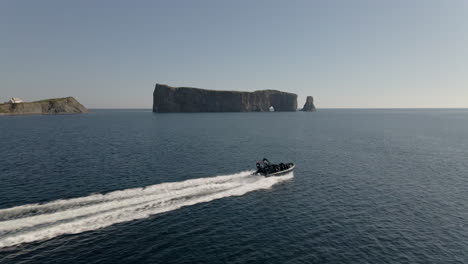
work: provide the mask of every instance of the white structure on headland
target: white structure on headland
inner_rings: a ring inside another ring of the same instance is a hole
[[[24,103],[24,101],[20,98],[14,98],[14,97],[10,99],[9,102],[10,103]]]

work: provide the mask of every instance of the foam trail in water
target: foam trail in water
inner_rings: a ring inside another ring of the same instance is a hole
[[[106,194],[94,194],[84,197],[54,201],[43,204],[31,204],[0,210],[0,227],[0,248],[41,240],[48,239],[65,234],[74,234],[106,227],[114,224],[148,217],[155,214],[171,211],[182,207],[210,201],[231,196],[239,196],[252,191],[269,188],[275,184],[293,178],[292,173],[283,176],[273,177],[252,176],[250,171],[230,175],[202,178],[178,182],[157,184],[143,188],[136,188],[111,192]]]

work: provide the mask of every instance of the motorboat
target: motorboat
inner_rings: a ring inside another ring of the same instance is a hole
[[[294,170],[296,164],[292,163],[285,163],[273,164],[267,159],[265,158],[261,161],[257,161],[256,164],[257,171],[253,174],[256,175],[261,175],[266,177],[275,176],[286,174]]]

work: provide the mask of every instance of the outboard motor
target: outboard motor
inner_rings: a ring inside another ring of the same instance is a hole
[[[266,168],[264,164],[265,163],[263,163],[259,161],[256,162],[256,166],[257,170],[256,173],[264,173],[266,172]]]

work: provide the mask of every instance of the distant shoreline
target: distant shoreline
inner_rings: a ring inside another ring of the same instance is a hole
[[[87,109],[73,97],[66,97],[62,98],[55,98],[30,102],[20,102],[16,103],[12,102],[8,103],[0,104],[0,115],[4,116],[7,115],[35,115],[58,114],[72,114],[87,113],[89,109]]]

